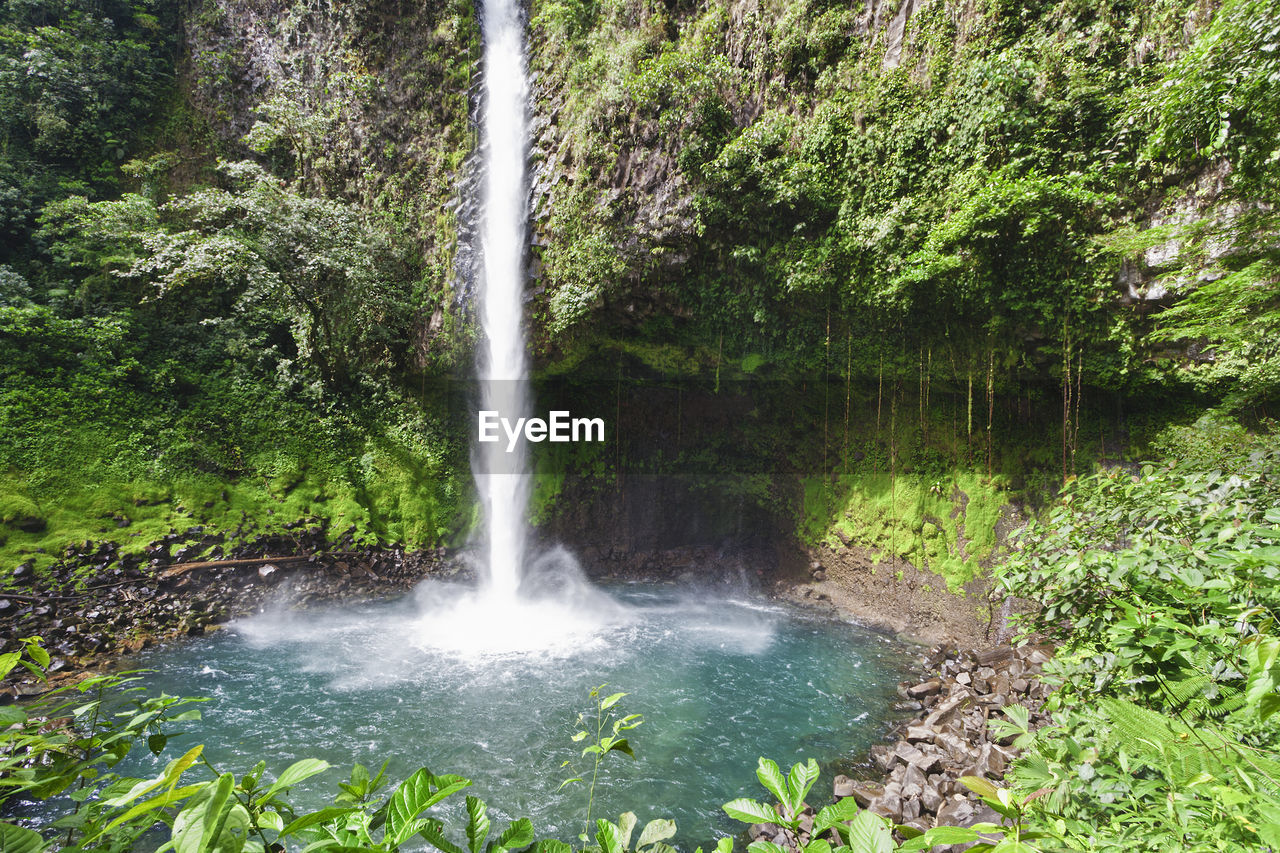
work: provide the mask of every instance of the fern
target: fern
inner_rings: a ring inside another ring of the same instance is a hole
[[[1185,787],[1202,775],[1220,776],[1224,765],[1222,758],[1226,741],[1207,728],[1194,733],[1173,718],[1124,700],[1103,698],[1100,702],[1104,714],[1121,749],[1135,761],[1161,771],[1168,781],[1176,787]]]

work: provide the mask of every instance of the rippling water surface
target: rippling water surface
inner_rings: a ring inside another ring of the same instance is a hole
[[[644,725],[630,734],[638,760],[612,754],[602,770],[596,817],[634,810],[640,818],[674,817],[687,847],[742,828],[722,814],[719,805],[737,796],[759,794],[753,768],[762,754],[785,764],[810,755],[826,765],[865,750],[881,736],[908,655],[899,645],[855,626],[810,616],[759,598],[685,594],[664,587],[632,585],[607,590],[617,609],[609,619],[528,653],[466,653],[443,637],[466,626],[449,626],[447,598],[467,594],[439,585],[418,594],[436,599],[426,610],[419,599],[319,612],[265,614],[201,639],[151,650],[140,656],[152,687],[179,694],[208,696],[203,719],[166,750],[164,760],[191,743],[202,742],[214,763],[241,773],[262,757],[273,774],[300,757],[322,757],[336,767],[295,792],[301,804],[318,806],[328,800],[354,760],[375,767],[390,758],[389,776],[397,781],[419,766],[468,776],[497,819],[531,816],[539,833],[570,839],[582,830],[586,786],[558,787],[571,773],[564,760],[589,768],[570,738],[592,687],[607,682],[609,691],[625,691],[624,710],[644,714]]]

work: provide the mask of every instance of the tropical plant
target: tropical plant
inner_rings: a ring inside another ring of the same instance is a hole
[[[572,742],[579,743],[592,738],[582,750],[581,757],[590,757],[590,776],[584,830],[579,838],[586,843],[591,825],[591,818],[601,763],[608,754],[616,752],[634,759],[635,755],[628,739],[622,734],[641,725],[643,720],[640,714],[622,714],[618,702],[628,694],[619,692],[604,696],[603,691],[607,685],[603,684],[589,690],[589,697],[594,701],[591,711],[579,713],[576,721],[577,725],[584,726],[571,736]],[[560,790],[571,784],[584,783],[583,776],[579,775],[566,779],[560,786]],[[561,766],[568,766],[573,763],[567,759]]]

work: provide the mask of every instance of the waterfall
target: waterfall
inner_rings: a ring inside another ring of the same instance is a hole
[[[529,415],[528,368],[522,317],[526,231],[527,82],[522,15],[515,0],[485,0],[483,12],[484,61],[482,131],[483,196],[480,227],[481,273],[479,284],[480,318],[485,339],[476,356],[482,409],[497,411],[511,420]],[[473,459],[473,471],[482,502],[486,544],[485,594],[492,599],[515,599],[525,558],[526,518],[530,489],[526,450],[521,442],[513,452],[500,442],[478,446]]]
[[[510,449],[507,442],[476,442],[471,462],[483,513],[482,581],[478,589],[428,578],[416,590],[419,615],[412,633],[416,647],[447,652],[472,661],[494,655],[572,655],[602,643],[601,630],[631,620],[630,609],[589,584],[574,556],[559,546],[530,556],[526,518],[531,488],[528,454],[522,442]],[[484,0],[482,30],[485,45],[481,133],[480,271],[477,291],[483,340],[476,356],[479,411],[493,411],[511,422],[530,415],[529,370],[523,322],[524,262],[527,237],[526,174],[528,93],[522,14],[516,0]]]

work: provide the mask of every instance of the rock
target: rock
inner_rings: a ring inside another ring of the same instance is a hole
[[[921,750],[904,741],[898,743],[894,749],[894,756],[903,764],[908,764],[917,763],[923,760],[924,754]]]
[[[927,748],[922,750],[922,758],[913,764],[924,772],[927,773],[940,769],[944,754],[937,746],[929,745]]]
[[[874,783],[862,782],[855,782],[854,789],[852,795],[856,803],[866,809],[877,797],[882,795],[884,791],[884,787]]]
[[[976,813],[976,809],[971,801],[963,795],[957,795],[947,800],[937,809],[936,818],[937,825],[960,826],[967,826],[977,822],[972,818]]]
[[[854,781],[847,776],[843,775],[837,775],[834,780],[833,787],[833,794],[836,799],[843,799],[854,795],[855,785]]]
[[[936,733],[934,729],[927,725],[919,725],[915,726],[909,726],[906,731],[905,738],[908,742],[916,743],[921,742],[928,742],[933,740]]]
[[[976,662],[982,667],[992,667],[996,665],[1010,660],[1014,657],[1015,651],[1011,646],[1001,646],[977,652],[974,657]]]
[[[965,739],[950,732],[938,732],[935,737],[934,742],[945,750],[952,759],[958,762],[969,761],[976,747]]]
[[[925,719],[925,725],[936,728],[944,725],[955,717],[956,713],[970,703],[974,695],[967,690],[956,690],[946,699],[939,703]]]
[[[910,786],[917,786],[922,790],[927,784],[927,778],[925,773],[920,769],[914,765],[908,765],[904,770],[902,777],[902,781],[904,794]],[[916,796],[920,793],[917,791]]]
[[[902,816],[903,803],[899,796],[886,792],[870,801],[866,807],[870,811],[883,817],[887,818],[895,823],[902,823]]]
[[[1022,656],[1024,661],[1029,664],[1036,666],[1041,666],[1052,659],[1052,653],[1041,647],[1023,647],[1027,650]]]
[[[884,772],[888,772],[893,766],[895,762],[895,754],[893,748],[885,745],[876,745],[871,748],[870,755],[875,764]]]
[[[942,688],[942,683],[940,679],[934,678],[907,688],[906,693],[911,698],[919,699],[928,696],[934,695],[940,692]]]
[[[933,814],[936,814],[939,808],[945,800],[944,795],[935,784],[931,783],[925,786],[920,797],[920,803],[923,811]]]

